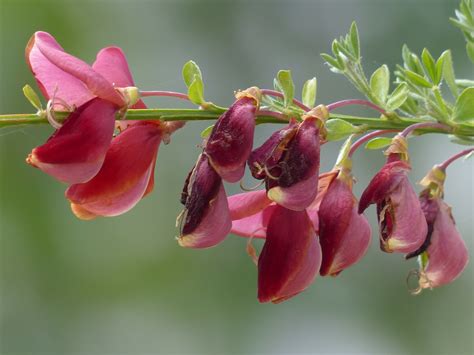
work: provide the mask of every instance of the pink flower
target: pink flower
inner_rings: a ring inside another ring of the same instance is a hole
[[[329,185],[325,191],[321,193],[321,201],[318,209],[319,223],[319,235],[322,252],[322,262],[320,273],[323,276],[329,275],[336,276],[343,270],[358,262],[365,254],[370,244],[371,235],[371,231],[369,223],[364,215],[359,215],[357,211],[357,201],[352,192],[352,176],[341,169],[335,178],[331,179]]]
[[[66,196],[71,202],[71,207],[76,216],[82,219],[90,219],[100,216],[116,216],[129,210],[153,189],[156,158],[160,142],[183,124],[177,123],[162,123],[158,121],[141,121],[121,123],[122,132],[112,139],[116,115],[118,111],[133,103],[132,108],[146,108],[143,102],[136,97],[129,97],[137,90],[128,90],[135,87],[125,56],[120,48],[114,47],[105,48],[100,51],[92,67],[78,59],[64,52],[51,35],[38,31],[29,42],[26,52],[29,64],[44,95],[48,99],[55,96],[61,103],[78,107],[45,144],[34,149],[28,158],[28,162],[60,180],[72,184],[66,191]]]
[[[79,107],[76,111],[72,113],[62,127],[57,130],[44,145],[33,149],[27,160],[33,166],[37,167],[61,181],[72,184],[86,182],[96,175],[102,165],[113,135],[116,113],[127,104],[124,98],[102,74],[82,61],[64,52],[52,36],[44,32],[36,32],[30,40],[26,49],[26,58],[42,92],[47,99],[55,97],[57,102],[73,107]]]
[[[207,141],[205,150],[211,164],[218,174],[226,181],[232,183],[239,181],[244,176],[246,162],[252,150],[255,125],[255,119],[256,113],[259,103],[260,94],[257,88],[251,88],[245,91],[237,93],[237,99],[234,103],[224,114],[219,117]]]
[[[219,175],[210,164],[207,155],[204,153],[200,155],[197,163],[188,176],[183,191],[181,201],[184,205],[185,209],[178,219],[181,225],[181,232],[178,241],[181,246],[195,248],[204,248],[213,246],[225,239],[231,228],[231,220],[226,196],[221,177]]]
[[[420,194],[420,201],[428,223],[428,232],[425,247],[420,256],[420,265],[419,286],[421,289],[438,287],[454,281],[460,275],[467,265],[469,258],[467,248],[456,227],[451,212],[451,208],[439,197],[434,197],[430,196],[430,192],[428,188]]]
[[[387,162],[384,166],[373,178],[363,193],[360,199],[358,212],[361,213],[371,204],[377,204],[377,215],[379,223],[380,235],[380,243],[382,251],[391,252],[409,253],[418,249],[422,244],[425,239],[427,231],[427,224],[417,196],[410,183],[407,174],[410,169],[410,165],[406,162],[398,159],[393,153]]]

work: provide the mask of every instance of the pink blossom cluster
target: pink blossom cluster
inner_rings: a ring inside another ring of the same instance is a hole
[[[305,290],[317,276],[335,276],[356,263],[365,255],[371,240],[371,229],[363,212],[372,204],[376,204],[381,248],[384,252],[404,253],[408,258],[419,255],[421,265],[417,274],[420,289],[437,287],[452,281],[458,277],[468,262],[467,248],[457,230],[448,205],[443,200],[444,169],[436,166],[424,181],[425,190],[418,197],[408,179],[409,166],[406,139],[398,134],[387,151],[387,162],[373,178],[358,201],[354,195],[350,156],[344,156],[330,172],[320,174],[320,146],[325,138],[325,123],[328,118],[327,108],[321,105],[306,112],[299,120],[293,119],[284,127],[276,131],[259,147],[253,148],[255,124],[262,93],[258,88],[253,87],[237,93],[235,102],[219,117],[210,134],[204,141],[202,151],[186,180],[181,198],[184,208],[178,219],[180,226],[179,244],[184,247],[203,248],[217,245],[230,233],[249,238],[264,238],[264,245],[258,257],[258,298],[260,302],[281,302]],[[27,45],[26,58],[43,94],[54,106],[48,117],[58,128],[47,142],[32,151],[26,162],[69,185],[65,194],[75,215],[82,219],[119,215],[129,210],[153,190],[155,165],[160,143],[168,140],[172,133],[183,126],[185,122],[139,121],[115,121],[129,108],[145,108],[131,75],[124,54],[119,48],[109,47],[101,50],[92,66],[65,52],[50,34],[37,31]],[[265,188],[227,197],[223,182],[236,183],[243,178],[247,165],[252,176],[263,183]],[[55,122],[53,111],[66,108],[72,112],[61,126]]]

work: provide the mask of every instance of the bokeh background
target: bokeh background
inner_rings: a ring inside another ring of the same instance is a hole
[[[73,216],[63,195],[65,187],[23,162],[32,148],[42,143],[52,131],[49,127],[21,127],[0,131],[1,332],[0,349],[1,354],[186,354],[318,353],[473,354],[473,264],[451,285],[414,297],[408,294],[405,278],[409,270],[416,267],[416,261],[404,261],[402,256],[380,253],[376,237],[365,259],[336,278],[319,278],[306,292],[280,305],[261,305],[256,300],[256,268],[245,253],[245,240],[230,235],[223,244],[209,250],[185,250],[175,242],[175,218],[181,209],[178,199],[185,176],[197,157],[200,131],[209,123],[194,123],[174,136],[171,144],[160,149],[154,193],[124,216],[83,223]],[[472,68],[465,55],[462,35],[448,23],[458,1],[439,0],[227,1],[40,1],[0,0],[0,113],[33,112],[21,92],[23,84],[35,84],[24,60],[24,47],[34,30],[50,31],[67,51],[91,63],[99,49],[110,44],[124,48],[138,86],[142,89],[164,89],[184,91],[180,68],[190,58],[198,62],[204,74],[207,99],[223,105],[231,104],[234,90],[251,86],[270,87],[278,69],[291,69],[298,87],[311,76],[318,76],[318,102],[323,103],[360,96],[343,78],[329,72],[318,53],[329,51],[332,39],[346,32],[352,20],[358,21],[367,72],[385,63],[392,67],[401,60],[402,43],[419,53],[425,46],[438,56],[445,48],[452,48],[458,76],[472,77]],[[473,162],[457,163],[449,169],[445,199],[452,205],[457,225],[473,253]],[[412,141],[413,182],[418,181],[431,166],[461,149],[442,136],[427,136]],[[356,191],[358,195],[384,161],[381,152],[359,152],[355,158]],[[340,144],[332,143],[323,148],[322,170],[331,169]],[[153,107],[183,107],[181,102],[152,99],[146,102]],[[262,142],[275,126],[258,127],[257,143]],[[375,214],[373,207],[368,212],[374,226]],[[236,186],[228,186],[228,192],[238,192]],[[345,112],[374,113],[354,110]]]

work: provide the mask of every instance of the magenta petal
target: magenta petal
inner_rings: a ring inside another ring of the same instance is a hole
[[[292,211],[280,206],[276,206],[268,224],[266,241],[258,260],[258,298],[260,302],[281,302],[301,292],[309,286],[317,275],[321,262],[321,248],[311,222],[305,211]]]
[[[269,182],[268,197],[275,202],[289,209],[297,211],[304,210],[315,200],[318,188],[318,179],[320,159],[320,147],[319,132],[316,119],[312,117],[308,117],[301,123],[295,136],[287,146],[287,150],[278,164],[278,168],[272,169],[271,174],[276,177],[276,181],[270,177],[268,181]]]
[[[161,139],[161,129],[157,124],[140,122],[131,126],[114,138],[105,158],[102,168],[94,178],[86,183],[71,185],[66,192],[66,196],[71,202],[72,209],[78,217],[88,219],[92,216],[114,216],[122,214],[134,207],[145,194],[153,173],[156,157]]]
[[[110,83],[117,87],[126,87],[135,86],[125,55],[121,49],[117,47],[107,47],[100,50],[92,67],[96,72],[100,74]]]
[[[409,181],[405,175],[395,189],[387,196],[385,200],[377,204],[377,209],[379,222],[381,249],[388,252],[410,253],[415,251],[422,245],[426,238],[428,230],[426,220],[418,198]]]
[[[421,270],[419,283],[421,288],[431,288],[441,286],[454,281],[462,272],[466,268],[469,259],[468,252],[464,241],[456,228],[454,220],[452,216],[450,207],[441,199],[433,200],[440,206],[437,213],[432,226],[432,233],[430,237],[430,243],[426,251],[427,263]]]
[[[228,197],[228,201],[230,213],[232,220],[236,220],[244,218],[255,214],[261,211],[272,202],[267,198],[265,190],[258,190],[234,195]]]
[[[409,164],[403,161],[398,160],[385,164],[382,168],[372,179],[362,194],[359,203],[359,213],[363,213],[370,204],[378,203],[391,193],[406,176],[410,168]]]
[[[45,144],[34,149],[28,158],[27,162],[59,180],[71,184],[86,182],[96,175],[102,166],[106,153],[110,145],[114,129],[116,106],[107,101],[96,98],[83,105],[70,115],[61,128],[54,133]]]
[[[122,98],[115,90],[111,83],[107,81],[104,77],[95,71],[87,64],[81,60],[65,52],[62,48],[51,35],[45,32],[36,32],[29,42],[26,49],[26,58],[43,92],[47,98],[51,98],[57,89],[56,96],[71,105],[79,106],[93,97],[96,96],[115,104],[121,108],[125,103]]]
[[[257,106],[256,100],[250,97],[242,97],[236,101],[226,112],[219,117],[210,135],[206,144],[205,150],[210,160],[211,164],[220,176],[226,181],[233,183],[238,181],[243,177],[245,169],[246,162],[252,150],[255,125],[255,117]]]
[[[257,238],[266,238],[266,234],[268,223],[273,212],[278,205],[273,204],[268,206],[261,211],[247,217],[242,218],[237,220],[232,220],[232,226],[231,233],[242,237]]]
[[[358,215],[356,207],[356,201],[354,197],[350,186],[344,181],[337,177],[331,184],[322,200],[319,211],[319,234],[323,257],[320,272],[321,275],[336,275],[356,262],[365,254],[369,245],[371,232],[370,227],[366,219],[363,215]]]
[[[178,240],[179,244],[184,247],[197,248],[204,248],[213,246],[221,242],[231,230],[231,221],[227,199],[221,178],[210,165],[206,154],[201,154],[198,162],[188,177],[183,193],[182,200],[185,205],[185,209],[181,234]]]

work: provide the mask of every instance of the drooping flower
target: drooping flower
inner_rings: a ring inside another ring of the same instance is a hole
[[[399,158],[407,152],[397,153],[389,148],[388,153],[389,154],[387,162],[377,174],[372,179],[360,198],[359,206],[358,210],[359,214],[363,213],[368,206],[372,204],[377,204],[377,216],[379,223],[381,249],[386,252],[391,252],[410,253],[418,249],[424,242],[427,231],[427,224],[417,196],[408,178],[408,171],[411,169],[409,163]],[[397,146],[404,143],[399,142],[405,138],[399,136],[394,138]]]
[[[239,181],[244,175],[246,162],[252,150],[255,125],[255,118],[260,99],[260,93],[258,89],[254,87],[236,94],[237,99],[231,107],[223,114],[218,119],[206,143],[205,150],[211,164],[218,174],[226,181],[232,183]]]
[[[265,243],[258,259],[258,298],[260,302],[271,302],[276,303],[284,301],[306,289],[313,281],[319,270],[321,262],[321,249],[315,228],[317,224],[317,215],[310,217],[306,211],[293,211],[285,208],[268,199],[265,189],[234,195],[228,198],[230,212],[232,219],[232,233],[245,237],[254,238],[265,238]]]
[[[322,200],[318,209],[319,223],[319,235],[322,252],[322,262],[320,273],[323,276],[329,275],[334,276],[338,275],[342,270],[346,269],[360,260],[365,254],[369,246],[371,237],[371,228],[366,218],[363,214],[359,215],[357,209],[357,201],[352,191],[352,176],[348,172],[341,170],[336,177],[331,180],[328,187],[321,197]]]
[[[321,262],[321,250],[316,233],[306,211],[293,211],[277,205],[269,218],[265,243],[258,259],[258,298],[260,302],[268,302],[279,303],[303,291],[312,283],[318,272]]]
[[[177,218],[181,223],[181,231],[178,240],[179,244],[184,247],[199,248],[204,248],[213,246],[223,241],[231,229],[231,220],[226,196],[221,177],[219,175],[210,164],[206,154],[202,152],[195,166],[189,174],[184,187],[181,201],[185,207],[184,212]]]
[[[443,200],[445,175],[444,170],[435,166],[420,183],[426,187],[420,194],[420,202],[428,224],[428,230],[425,241],[421,248],[407,257],[418,256],[420,267],[418,274],[418,281],[419,285],[418,292],[424,289],[438,287],[449,283],[455,280],[462,272],[466,268],[469,259],[467,247],[456,227],[454,219],[451,212],[451,207]]]
[[[255,150],[251,155],[248,162],[254,178],[265,179],[268,197],[280,205],[292,210],[298,211],[303,210],[311,204],[316,197],[319,168],[319,148],[320,144],[319,131],[320,125],[327,117],[327,112],[323,106],[319,106],[303,116],[303,121],[299,125],[292,121],[289,126],[275,133],[260,147]]]

